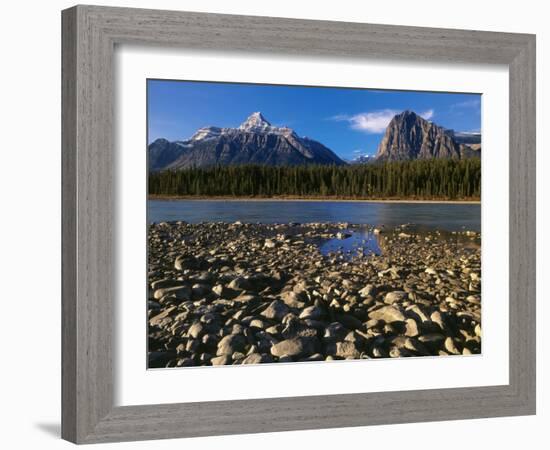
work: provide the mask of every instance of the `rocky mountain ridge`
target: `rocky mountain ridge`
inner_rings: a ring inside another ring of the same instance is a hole
[[[314,164],[323,165],[367,164],[379,162],[445,158],[458,159],[481,157],[481,135],[477,133],[456,132],[442,127],[421,117],[412,111],[406,110],[391,119],[374,157],[364,155],[351,161],[345,162],[331,150],[319,142],[309,138],[299,136],[292,128],[274,126],[259,112],[254,112],[239,126],[235,128],[209,126],[200,128],[187,140],[171,142],[165,139],[157,139],[148,146],[150,171],[176,170],[194,167],[204,167],[251,164],[278,166],[290,166]]]
[[[158,139],[149,145],[149,166],[151,170],[180,169],[195,167],[206,167],[218,165],[261,164],[276,166],[280,165],[327,164],[342,165],[346,163],[335,154],[322,144],[312,139],[298,136],[293,129],[286,127],[277,127],[270,124],[260,112],[254,112],[237,128],[223,128],[211,126],[199,129],[189,140],[170,142],[164,139]]]
[[[480,156],[480,146],[477,150],[464,143],[457,142],[461,140],[453,130],[448,130],[423,118],[412,111],[406,110],[393,118],[390,122],[380,143],[375,157],[375,161],[393,161],[442,158],[461,159]]]

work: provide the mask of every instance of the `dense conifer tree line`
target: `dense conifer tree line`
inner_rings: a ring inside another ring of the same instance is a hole
[[[452,199],[479,198],[481,187],[481,161],[477,158],[461,160],[439,159],[342,166],[283,166],[279,167],[258,165],[250,165],[186,169],[182,170],[157,172],[149,174],[149,194],[164,196],[234,196],[257,197],[290,196],[349,198],[406,198],[429,199]]]

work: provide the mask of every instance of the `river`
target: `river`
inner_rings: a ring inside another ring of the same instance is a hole
[[[445,231],[460,231],[464,230],[481,231],[481,204],[457,203],[420,203],[328,201],[256,200],[148,200],[148,223],[179,220],[191,223],[208,222],[245,222],[276,223],[345,222],[368,225],[393,227],[404,224],[410,224],[420,228]]]

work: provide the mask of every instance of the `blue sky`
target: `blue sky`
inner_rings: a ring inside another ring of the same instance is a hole
[[[237,127],[253,112],[261,111],[265,118],[274,125],[292,127],[299,136],[307,136],[324,144],[344,159],[351,159],[362,154],[374,154],[391,117],[406,109],[412,110],[437,124],[456,131],[479,132],[481,127],[481,96],[476,94],[440,93],[427,92],[285,86],[157,80],[148,80],[148,139],[150,143],[159,137],[172,140],[186,140],[199,128],[206,126]]]

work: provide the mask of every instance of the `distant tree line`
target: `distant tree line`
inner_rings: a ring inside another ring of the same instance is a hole
[[[172,171],[154,172],[149,174],[149,194],[163,196],[234,196],[257,197],[288,196],[349,198],[408,198],[431,199],[480,199],[481,181],[481,160],[476,158],[462,160],[440,159],[339,166],[306,165],[300,166],[276,166],[254,165],[220,166],[205,168],[191,168]]]

